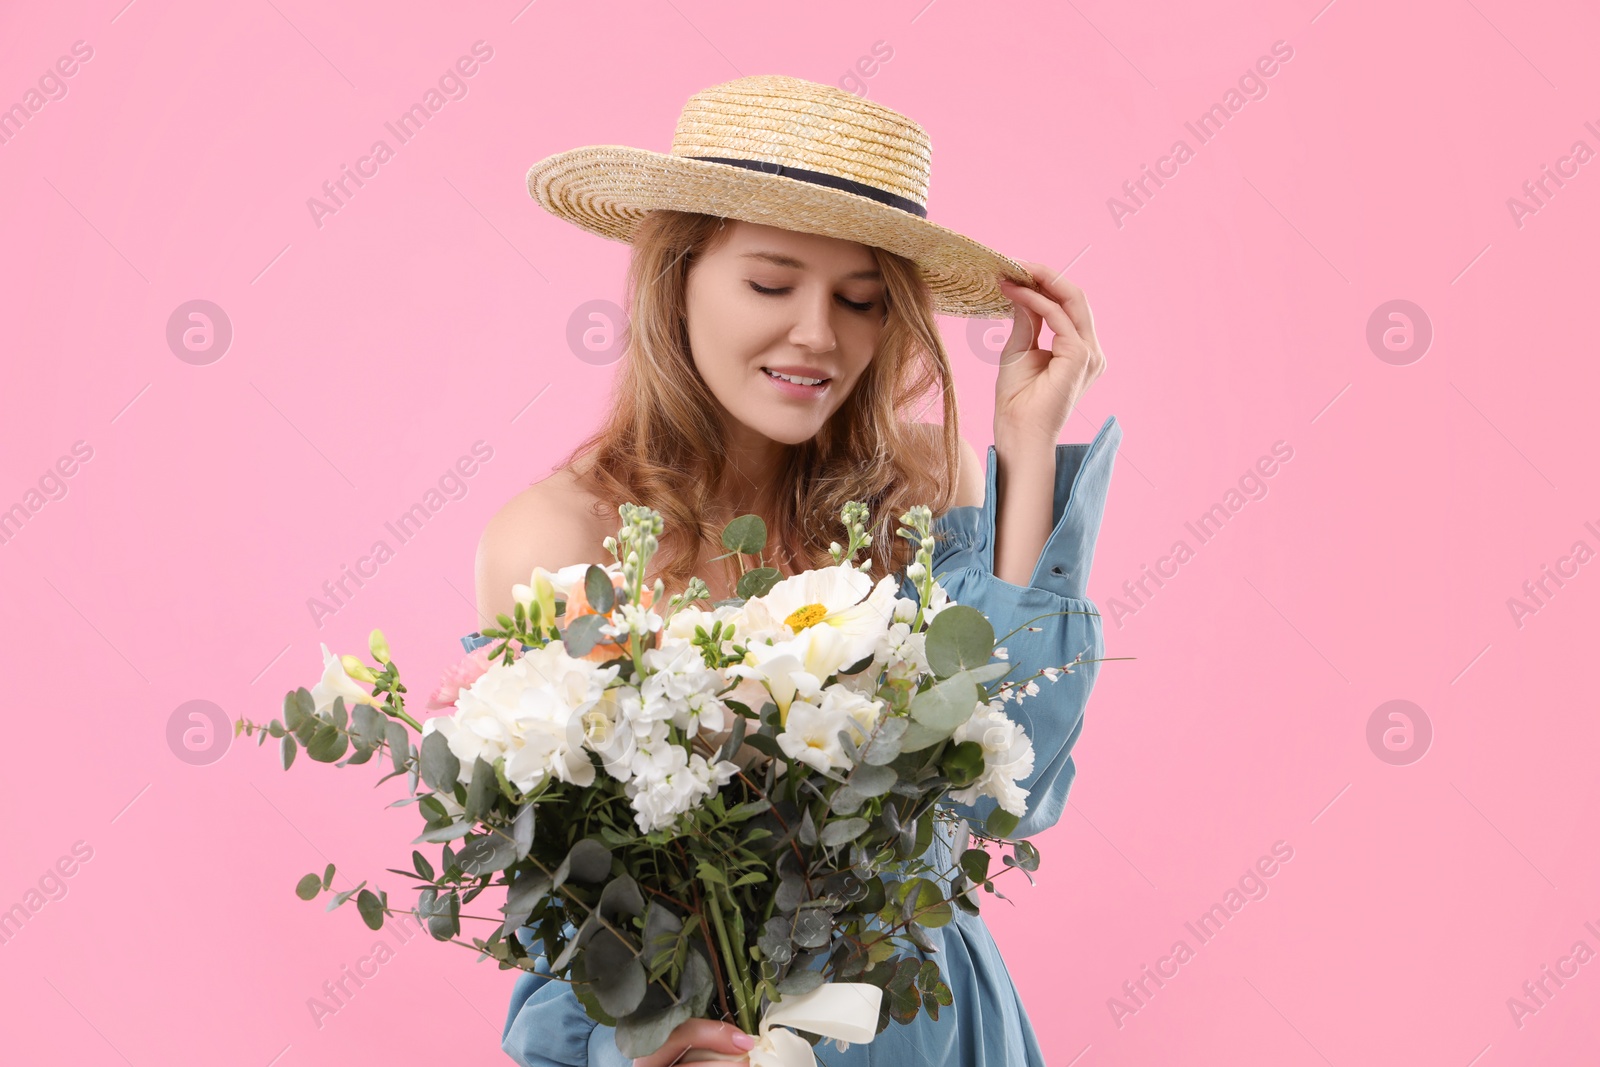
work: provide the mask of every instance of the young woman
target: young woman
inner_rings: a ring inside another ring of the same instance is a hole
[[[786,575],[827,564],[844,501],[867,502],[874,523],[871,573],[902,573],[911,547],[893,532],[908,505],[928,503],[941,541],[933,569],[952,598],[986,612],[999,635],[1049,612],[1005,643],[1021,674],[1102,656],[1101,623],[1085,589],[1121,427],[1110,417],[1090,444],[1056,444],[1072,408],[1105,366],[1084,293],[1042,264],[1012,261],[926,220],[928,138],[909,118],[840,90],[790,77],[741,78],[696,94],[682,112],[670,155],[612,146],[572,150],[534,165],[528,187],[540,204],[566,220],[633,245],[628,284],[629,324],[612,407],[601,427],[552,474],[515,497],[488,523],[477,557],[477,603],[484,617],[511,610],[511,587],[533,571],[607,559],[601,541],[617,531],[616,505],[629,500],[661,511],[666,529],[653,573],[673,595],[699,574],[716,600],[732,596],[739,570],[717,541],[724,523],[742,513],[760,514],[769,530],[767,561]],[[982,919],[959,912],[949,925],[930,931],[954,1005],[841,1052],[819,1045],[822,1063],[990,1066],[1043,1063],[1027,1016]],[[621,1065],[611,1031],[590,1021],[566,984],[529,972],[518,978],[503,1038],[504,1050],[523,1065]],[[1043,830],[1060,815],[1075,770],[1070,756],[1099,664],[1088,661],[1015,706],[1036,753],[1022,835]],[[1015,318],[997,373],[994,434],[986,469],[959,433],[952,373],[936,324],[937,313]],[[660,1051],[635,1065],[658,1067],[711,1052],[736,1059],[755,1042],[730,1024],[697,1019],[681,1026]],[[940,424],[916,419],[934,399],[944,401]],[[1041,322],[1055,333],[1049,349],[1038,348]]]

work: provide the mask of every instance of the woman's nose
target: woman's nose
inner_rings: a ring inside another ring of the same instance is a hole
[[[800,317],[791,330],[790,339],[793,344],[805,347],[815,352],[825,352],[833,350],[837,345],[837,340],[831,324],[832,303],[831,296],[825,294],[815,297],[809,297],[800,304]]]

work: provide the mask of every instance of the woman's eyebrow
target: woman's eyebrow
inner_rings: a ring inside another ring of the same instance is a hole
[[[804,262],[790,255],[771,251],[760,250],[742,253],[740,258],[753,258],[768,261],[778,266],[803,270],[807,268]],[[844,276],[845,280],[862,279],[881,280],[882,276],[879,270],[873,268],[856,271]]]

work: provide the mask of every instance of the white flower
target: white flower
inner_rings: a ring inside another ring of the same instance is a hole
[[[786,721],[791,702],[798,697],[808,697],[819,692],[825,679],[852,663],[846,638],[829,626],[810,626],[793,638],[772,643],[750,643],[743,662],[725,668],[729,677],[751,678],[764,683],[779,711],[780,721]],[[751,704],[752,708],[759,710],[759,704]]]
[[[647,674],[642,686],[643,718],[647,721],[668,720],[691,737],[703,730],[714,732],[723,730],[731,713],[714,695],[724,685],[721,674],[706,667],[704,659],[692,644],[669,643],[660,648],[646,650],[643,657]]]
[[[776,583],[766,595],[752,599],[745,604],[746,619],[758,632],[785,627],[797,635],[824,625],[844,638],[844,666],[874,654],[885,628],[892,622],[899,583],[890,575],[874,584],[868,575],[847,563],[836,566],[806,571]]]
[[[651,754],[641,768],[645,772],[634,777],[627,788],[635,811],[635,822],[644,832],[671,827],[680,816],[711,795],[737,773],[737,766],[725,760],[714,765],[698,754],[689,755],[680,745],[668,742]]]
[[[954,603],[949,597],[943,585],[936,581],[933,583],[928,603],[924,609],[923,617],[926,624],[931,624],[932,620],[947,607]]]
[[[550,776],[572,784],[589,785],[594,780],[594,767],[585,747],[588,732],[598,725],[584,716],[597,706],[620,669],[570,657],[559,640],[541,648],[531,648],[511,664],[497,662],[459,695],[454,715],[437,717],[424,722],[423,735],[441,732],[460,763],[459,781],[470,783],[475,760],[480,757],[491,765],[503,757],[505,777],[522,791],[529,791]],[[608,709],[601,709],[602,717],[611,718]]]
[[[848,769],[850,762],[839,740],[839,734],[846,731],[857,744],[863,743],[876,727],[883,710],[881,702],[842,683],[836,683],[828,686],[811,700],[797,700],[792,703],[785,728],[775,739],[786,755],[820,771]]]
[[[330,708],[338,697],[343,696],[347,711],[357,703],[365,703],[376,706],[378,701],[363,687],[350,676],[344,667],[341,658],[331,653],[323,643],[321,649],[324,661],[324,671],[320,680],[309,691],[315,706],[315,711],[320,714]]]
[[[949,798],[959,803],[971,804],[981,796],[993,797],[1002,809],[1020,818],[1026,811],[1025,801],[1030,792],[1015,784],[1033,771],[1034,754],[1031,742],[1024,729],[1005,715],[997,702],[991,702],[979,708],[968,721],[957,728],[951,739],[956,742],[972,741],[980,744],[984,753],[984,771],[969,787],[948,793]]]
[[[691,606],[680,607],[668,620],[663,630],[663,640],[669,639],[692,643],[697,625],[704,628],[709,635],[718,620],[724,623],[723,652],[731,651],[731,645],[737,640],[743,640],[747,624],[742,606],[725,605],[710,611]],[[734,627],[734,638],[725,637],[729,626]]]

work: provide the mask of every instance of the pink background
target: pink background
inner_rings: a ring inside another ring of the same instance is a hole
[[[936,147],[930,216],[1014,255],[1060,265],[1089,294],[1110,364],[1061,437],[1084,442],[1109,413],[1126,427],[1089,591],[1107,617],[1108,663],[1089,707],[1070,811],[1043,839],[1042,883],[987,911],[1053,1064],[1547,1064],[1575,1062],[1600,1034],[1600,963],[1591,959],[1519,1021],[1507,1001],[1600,929],[1593,661],[1600,578],[1600,474],[1595,473],[1593,305],[1600,162],[1589,161],[1520,226],[1507,202],[1600,126],[1594,12],[1577,3],[1269,4],[808,4],[791,11],[726,2],[395,5],[11,4],[0,20],[0,106],[20,100],[81,39],[94,53],[0,150],[4,220],[0,507],[23,502],[77,441],[93,453],[0,549],[8,709],[0,908],[20,902],[76,843],[93,854],[0,950],[7,1062],[38,1064],[505,1062],[497,1044],[514,975],[423,938],[404,946],[320,1027],[306,1004],[378,940],[354,914],[296,900],[294,881],[327,862],[398,892],[416,821],[359,769],[279,768],[275,751],[225,734],[169,745],[169,719],[191,699],[261,721],[319,670],[318,642],[353,652],[382,624],[416,689],[430,684],[474,619],[471,559],[485,519],[594,425],[616,365],[566,339],[584,303],[619,299],[627,251],[544,215],[522,182],[535,159],[586,142],[667,148],[679,107],[693,90],[747,73],[786,73],[840,85],[879,41],[892,55],[850,86],[921,121]],[[968,440],[989,444],[993,373],[960,319],[945,320]],[[383,130],[481,39],[494,53],[409,144]],[[165,337],[174,310],[197,298],[220,305],[234,329],[230,347],[179,360]],[[1281,840],[1294,854],[1207,945],[1186,929]],[[1279,40],[1294,52],[1208,144],[1186,129]],[[385,530],[480,440],[494,452],[408,543]],[[1186,529],[1281,440],[1292,455],[1205,545]],[[383,136],[396,154],[319,228],[305,202]],[[1392,355],[1366,338],[1374,311],[1398,298],[1420,307],[1433,341]],[[320,627],[306,603],[382,538],[395,555]],[[1119,226],[1107,203],[1182,137],[1195,155]],[[1433,736],[1396,752],[1368,741],[1368,720],[1389,700],[1414,701]],[[1519,624],[1507,603],[1581,541],[1586,562]],[[1139,1002],[1122,990],[1182,938],[1194,956]],[[1182,538],[1194,554],[1139,603],[1122,590]]]

